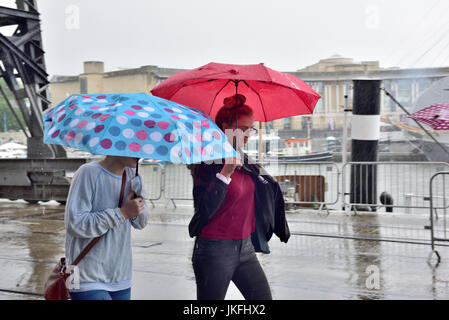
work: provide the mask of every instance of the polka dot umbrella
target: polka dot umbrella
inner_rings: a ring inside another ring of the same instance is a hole
[[[433,130],[449,130],[449,103],[444,104],[434,104],[416,112],[409,116],[411,118],[426,124],[430,126]]]
[[[238,156],[224,134],[205,112],[144,93],[122,93],[112,94],[72,95],[43,114],[44,126],[44,143],[49,144],[57,144],[79,149],[98,155],[111,155],[150,159],[187,164]]]

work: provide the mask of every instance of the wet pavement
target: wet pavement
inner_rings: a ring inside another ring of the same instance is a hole
[[[275,235],[270,242],[271,254],[257,254],[271,286],[274,299],[449,299],[449,247],[437,247],[443,260],[436,268],[428,264],[430,231],[423,228],[430,222],[425,215],[388,214],[384,213],[349,216],[343,212],[333,212],[329,215],[309,210],[300,210],[287,214],[292,236],[287,244],[281,243]],[[42,299],[44,281],[59,258],[64,255],[64,206],[51,202],[31,206],[20,200],[12,201],[0,200],[0,299]],[[146,229],[132,232],[133,246],[133,278],[132,299],[195,299],[195,281],[190,259],[194,242],[188,235],[187,226],[193,211],[189,201],[183,204],[177,203],[177,209],[159,202],[151,212],[151,220]],[[225,299],[244,299],[232,283]],[[378,239],[394,241],[372,241]]]

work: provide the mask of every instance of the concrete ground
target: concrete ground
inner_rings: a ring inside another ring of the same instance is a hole
[[[430,231],[424,229],[430,220],[425,216],[383,213],[355,216],[349,216],[341,212],[332,212],[328,215],[309,210],[300,210],[287,214],[292,235],[287,244],[282,243],[274,236],[270,242],[271,254],[257,254],[271,286],[274,299],[449,299],[449,247],[437,247],[443,259],[437,268],[428,263]],[[36,205],[30,205],[20,200],[16,201],[0,200],[0,299],[42,299],[44,281],[59,258],[64,255],[64,207],[53,202]],[[190,259],[194,242],[188,235],[187,226],[193,211],[189,201],[174,209],[172,205],[167,208],[161,202],[153,209],[149,226],[141,231],[133,231],[133,278],[132,299],[195,299],[195,281]],[[232,283],[225,299],[244,299]],[[376,239],[392,240],[396,242],[372,241]]]

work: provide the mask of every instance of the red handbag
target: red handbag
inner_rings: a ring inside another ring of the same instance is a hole
[[[67,269],[66,258],[63,256],[52,271],[45,284],[45,300],[70,300],[71,298],[70,294],[67,288],[66,281],[70,274],[70,270]],[[103,236],[100,236],[93,239],[74,261],[71,266],[76,266],[84,257],[91,249],[101,238]],[[122,176],[122,182],[119,201],[119,206],[120,208],[123,198],[124,194],[124,190],[126,183],[126,169]]]

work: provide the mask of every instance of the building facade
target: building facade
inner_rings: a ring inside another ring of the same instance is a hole
[[[394,95],[399,102],[410,110],[419,96],[437,80],[449,76],[449,67],[412,69],[403,69],[395,68],[385,69],[380,67],[379,61],[372,61],[356,62],[350,58],[334,55],[315,64],[294,72],[289,72],[306,82],[322,97],[317,104],[313,116],[299,116],[276,120],[268,124],[269,127],[282,131],[304,131],[309,126],[316,130],[341,130],[343,126],[343,111],[346,107],[352,109],[352,88],[354,79],[376,79],[383,80],[383,87]],[[150,92],[157,84],[178,72],[182,71],[182,69],[161,68],[150,65],[139,68],[105,72],[103,62],[90,61],[84,63],[84,73],[77,76],[54,76],[51,80],[50,90],[52,102],[58,103],[72,94],[118,93],[127,92]],[[381,108],[381,116],[398,121],[403,113],[382,91]]]

